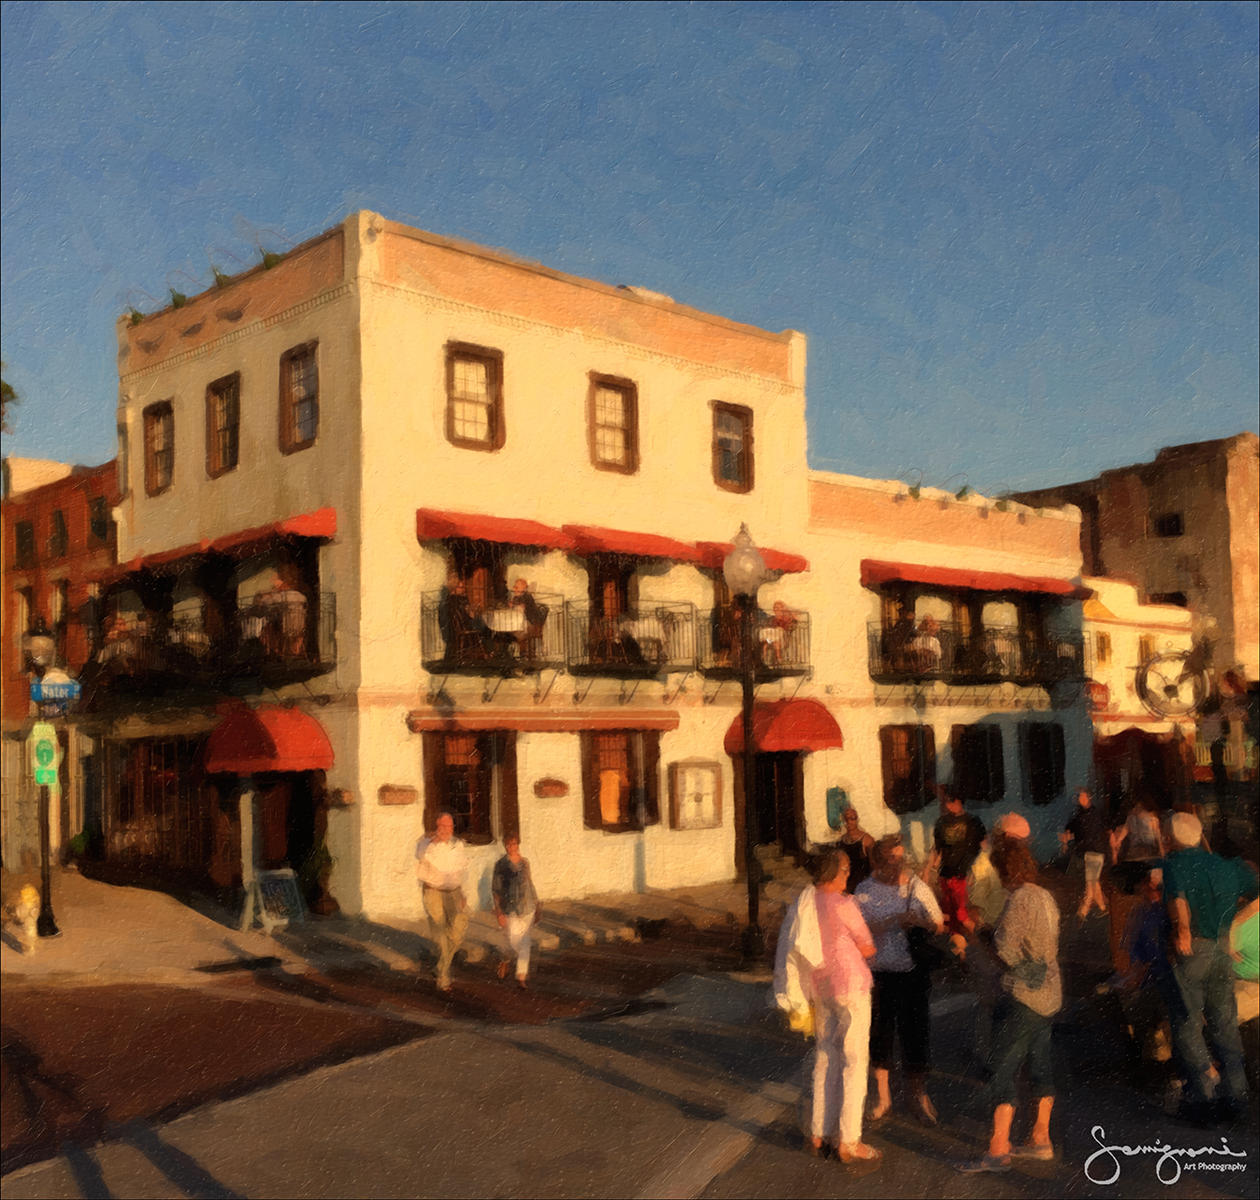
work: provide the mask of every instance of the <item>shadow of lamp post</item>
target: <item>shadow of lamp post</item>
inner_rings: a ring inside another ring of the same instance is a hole
[[[743,957],[750,965],[764,958],[765,940],[759,921],[759,899],[760,873],[756,856],[757,834],[756,773],[754,737],[755,652],[757,592],[769,577],[764,560],[751,539],[746,524],[742,524],[723,565],[724,579],[735,603],[740,629],[740,649],[739,654],[742,701],[744,824],[744,864],[746,880],[748,916],[742,939]]]
[[[42,722],[36,725],[32,735],[36,782],[39,787],[40,803],[39,817],[40,823],[41,886],[40,909],[35,929],[40,938],[57,937],[60,932],[54,917],[51,895],[50,778],[55,778],[56,745],[55,730]],[[41,684],[55,657],[55,640],[47,631],[42,620],[37,620],[34,626],[22,636],[22,645],[28,668],[35,679],[31,698],[40,703],[42,697]]]

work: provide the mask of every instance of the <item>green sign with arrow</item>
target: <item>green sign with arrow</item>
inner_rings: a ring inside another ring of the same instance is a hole
[[[34,780],[37,785],[48,786],[58,783],[57,758],[57,744],[55,727],[45,722],[39,722],[33,726],[29,741],[34,769]]]

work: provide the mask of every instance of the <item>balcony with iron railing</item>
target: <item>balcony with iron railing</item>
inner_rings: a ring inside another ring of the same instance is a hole
[[[1083,641],[1080,635],[1034,634],[1014,626],[985,626],[970,632],[953,623],[935,623],[904,628],[873,623],[868,626],[869,668],[871,678],[877,682],[900,683],[934,680],[958,684],[1013,682],[1030,685],[1048,685],[1083,676]]]
[[[803,610],[789,609],[780,604],[771,615],[761,611],[756,612],[753,643],[754,671],[759,680],[806,674],[811,670],[810,615]],[[737,677],[742,673],[743,658],[740,622],[743,614],[737,609],[728,607],[713,610],[702,615],[702,648],[700,667],[705,674],[715,678]]]
[[[594,611],[586,602],[568,602],[563,606],[568,668],[573,674],[600,675],[634,678],[695,669],[698,663],[696,609],[690,602],[662,602],[642,604],[610,616]]]
[[[229,664],[229,673],[236,676],[259,676],[267,684],[298,680],[330,670],[336,663],[336,618],[335,593],[318,593],[313,607],[306,594],[294,588],[278,592],[264,593],[252,602],[238,607],[233,630],[234,645]]]
[[[421,659],[424,670],[437,674],[455,673],[490,675],[561,668],[566,664],[564,597],[549,593],[529,593],[530,598],[474,610],[463,595],[443,592],[426,593],[421,600]]]

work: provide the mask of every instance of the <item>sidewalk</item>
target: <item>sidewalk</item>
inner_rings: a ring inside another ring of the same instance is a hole
[[[160,891],[103,883],[68,869],[54,873],[53,906],[61,936],[40,941],[24,953],[14,925],[6,922],[0,953],[0,972],[29,980],[104,983],[133,981],[194,985],[226,972],[266,964],[292,974],[383,970],[413,974],[436,956],[426,920],[375,921],[351,917],[311,918],[270,934],[257,930],[243,933],[236,930],[235,914],[203,903],[196,909]],[[605,894],[574,900],[546,902],[535,936],[536,956],[611,943],[634,943],[670,930],[737,931],[745,921],[746,895],[742,882],[731,882],[666,892]],[[464,952],[467,964],[492,962],[504,940],[492,913],[476,911],[470,920]],[[768,933],[777,928],[784,907],[805,880],[773,879],[763,887],[762,922]],[[10,907],[26,877],[5,873],[0,884],[5,906]]]

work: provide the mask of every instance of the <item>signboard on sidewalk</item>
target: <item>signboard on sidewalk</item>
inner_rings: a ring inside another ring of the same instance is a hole
[[[38,722],[33,726],[28,742],[31,749],[31,758],[34,780],[37,785],[44,786],[54,785],[58,782],[57,761],[57,740],[54,726],[46,722]]]
[[[262,911],[261,916],[264,926],[269,932],[272,927],[284,926],[291,922],[301,922],[304,918],[305,910],[295,873],[291,868],[258,872],[258,885],[260,890]]]

